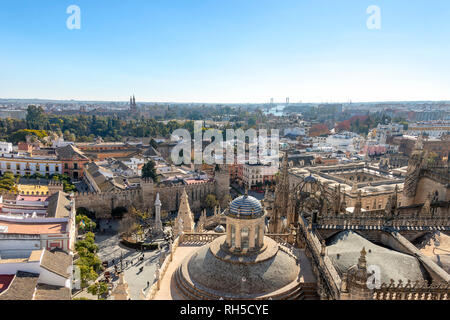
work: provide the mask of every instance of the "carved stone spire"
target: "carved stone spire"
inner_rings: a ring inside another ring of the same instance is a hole
[[[287,151],[283,157],[282,164],[280,170],[280,174],[277,178],[275,192],[274,207],[270,221],[270,233],[279,233],[282,228],[282,217],[287,217],[287,222],[288,224],[292,223],[294,219],[289,210],[290,201],[289,192],[289,177],[288,156]]]
[[[362,205],[361,194],[361,190],[359,190],[358,193],[354,208],[353,213],[353,215],[358,216],[360,216],[362,212]]]
[[[186,232],[193,232],[194,230],[194,218],[190,208],[188,196],[185,189],[183,189],[183,192],[181,197],[180,204],[177,217],[177,222],[182,219],[183,225],[183,231]]]
[[[357,194],[358,192],[358,188],[356,180],[354,183],[353,181],[351,192],[353,194]]]
[[[358,261],[358,268],[361,269],[365,269],[366,267],[366,257],[365,259],[366,253],[365,248],[364,246],[360,253],[360,257]]]
[[[416,190],[418,185],[420,173],[428,157],[428,151],[423,149],[423,137],[420,135],[417,140],[414,151],[412,153],[408,162],[408,166],[407,173],[404,184],[403,193],[404,196],[402,202],[406,206],[410,205],[415,203]]]
[[[423,150],[423,136],[421,133],[417,138],[414,149],[417,150]]]
[[[431,203],[432,197],[431,193],[428,193],[428,195],[422,208],[420,214],[423,215],[429,215],[431,212]]]

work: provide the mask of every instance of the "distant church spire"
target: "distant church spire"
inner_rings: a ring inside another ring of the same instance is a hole
[[[134,94],[132,95],[134,96],[130,96],[130,110],[134,112],[135,111],[137,110],[136,106],[136,102]]]

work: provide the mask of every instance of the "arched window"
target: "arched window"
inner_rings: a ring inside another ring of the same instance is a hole
[[[260,227],[258,224],[255,228],[255,246],[258,246],[259,240]]]
[[[234,225],[231,225],[231,246],[232,248],[235,247],[236,241],[235,243],[236,230]]]
[[[242,227],[241,234],[241,248],[244,249],[248,249],[249,247],[249,228],[247,227],[243,228]]]

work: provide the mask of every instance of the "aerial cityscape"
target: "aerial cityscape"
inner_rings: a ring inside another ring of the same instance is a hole
[[[449,300],[450,288],[450,66],[448,40],[450,3],[437,0],[434,9],[419,1],[400,14],[406,1],[348,1],[341,6],[325,1],[329,7],[300,1],[219,1],[214,4],[201,1],[173,1],[173,7],[159,1],[135,1],[131,4],[102,1],[23,1],[0,5],[0,231],[0,300],[354,300]],[[408,29],[401,24],[420,14],[435,19],[420,32],[414,24]],[[314,23],[319,14],[332,25],[333,12],[344,21],[329,32]],[[311,24],[311,33],[280,47],[281,43],[303,28],[305,22]],[[403,59],[396,50],[400,48],[417,52]],[[36,11],[43,15],[40,21],[26,22]],[[257,30],[255,22],[270,17],[266,24]],[[306,22],[293,17],[296,10]],[[373,55],[360,57],[373,49]]]

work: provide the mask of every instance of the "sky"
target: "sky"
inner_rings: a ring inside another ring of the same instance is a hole
[[[450,100],[450,1],[446,0],[127,0],[0,0],[0,98],[26,98],[125,101],[134,93],[138,102],[201,102],[236,103],[282,101],[289,97],[291,102],[342,102]],[[71,4],[80,7],[80,29],[68,30],[66,22],[71,15],[65,11]],[[367,20],[372,16],[366,12],[371,4],[380,8],[380,29],[368,29]]]

